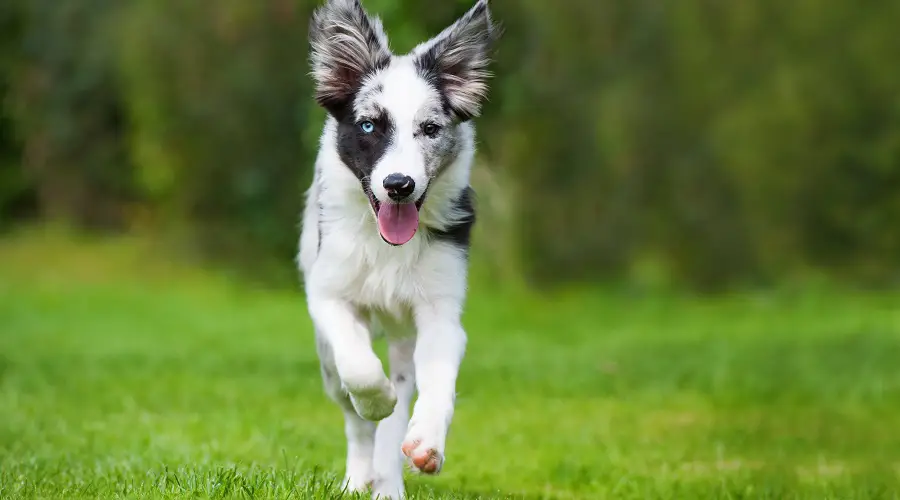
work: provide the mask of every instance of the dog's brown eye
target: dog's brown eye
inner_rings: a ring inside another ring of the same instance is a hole
[[[436,135],[441,128],[437,125],[432,123],[428,123],[423,126],[423,131],[427,136],[432,137]]]

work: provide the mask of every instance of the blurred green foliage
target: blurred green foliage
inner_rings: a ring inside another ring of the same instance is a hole
[[[848,0],[738,2],[619,0],[516,1],[494,3],[495,17],[504,24],[491,100],[480,123],[480,164],[475,183],[485,212],[476,241],[475,258],[497,268],[516,262],[516,272],[535,285],[602,280],[684,285],[705,289],[773,281],[819,273],[852,283],[896,284],[900,265],[900,152],[900,39],[895,34],[900,2],[855,3]],[[0,8],[0,82],[6,94],[0,128],[0,218],[8,219],[30,195],[43,216],[96,228],[154,227],[176,229],[209,254],[264,274],[274,267],[290,274],[302,202],[324,114],[313,104],[307,64],[306,26],[314,2],[295,0],[180,2],[173,0],[67,0],[7,0]],[[469,1],[366,0],[368,9],[383,16],[395,50],[403,51],[440,30],[469,7]]]
[[[15,138],[20,142],[22,177],[31,183],[42,212],[49,217],[70,219],[74,223],[91,227],[107,228],[121,226],[119,208],[139,194],[139,188],[134,181],[127,143],[122,93],[117,85],[114,66],[109,64],[117,45],[111,33],[104,30],[106,17],[97,13],[111,13],[118,3],[113,0],[90,0],[60,3],[49,0],[4,2],[4,16],[19,27],[19,34],[3,48],[9,59],[7,74],[10,88],[4,105],[15,126]]]

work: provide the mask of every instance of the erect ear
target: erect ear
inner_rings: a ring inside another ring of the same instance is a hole
[[[310,22],[309,33],[312,73],[316,86],[316,99],[319,104],[331,111],[346,103],[358,89],[367,74],[388,65],[391,55],[388,40],[379,17],[370,17],[363,8],[359,0],[327,0],[325,4],[314,11]]]
[[[413,51],[418,69],[428,79],[436,84],[442,93],[451,112],[460,120],[467,120],[479,115],[482,103],[487,97],[488,86],[487,82],[491,75],[488,69],[495,40],[499,37],[500,31],[492,22],[487,0],[478,0],[474,6],[453,24],[432,39],[420,45]]]

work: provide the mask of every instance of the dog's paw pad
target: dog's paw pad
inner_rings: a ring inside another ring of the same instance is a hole
[[[401,449],[404,455],[408,458],[411,465],[418,471],[427,474],[436,474],[440,472],[443,460],[443,456],[437,448],[423,445],[420,439],[405,441],[402,445]]]

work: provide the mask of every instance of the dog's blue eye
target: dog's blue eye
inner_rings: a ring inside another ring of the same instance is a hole
[[[361,130],[365,133],[368,134],[374,131],[375,126],[374,125],[371,121],[363,121],[360,125]]]

